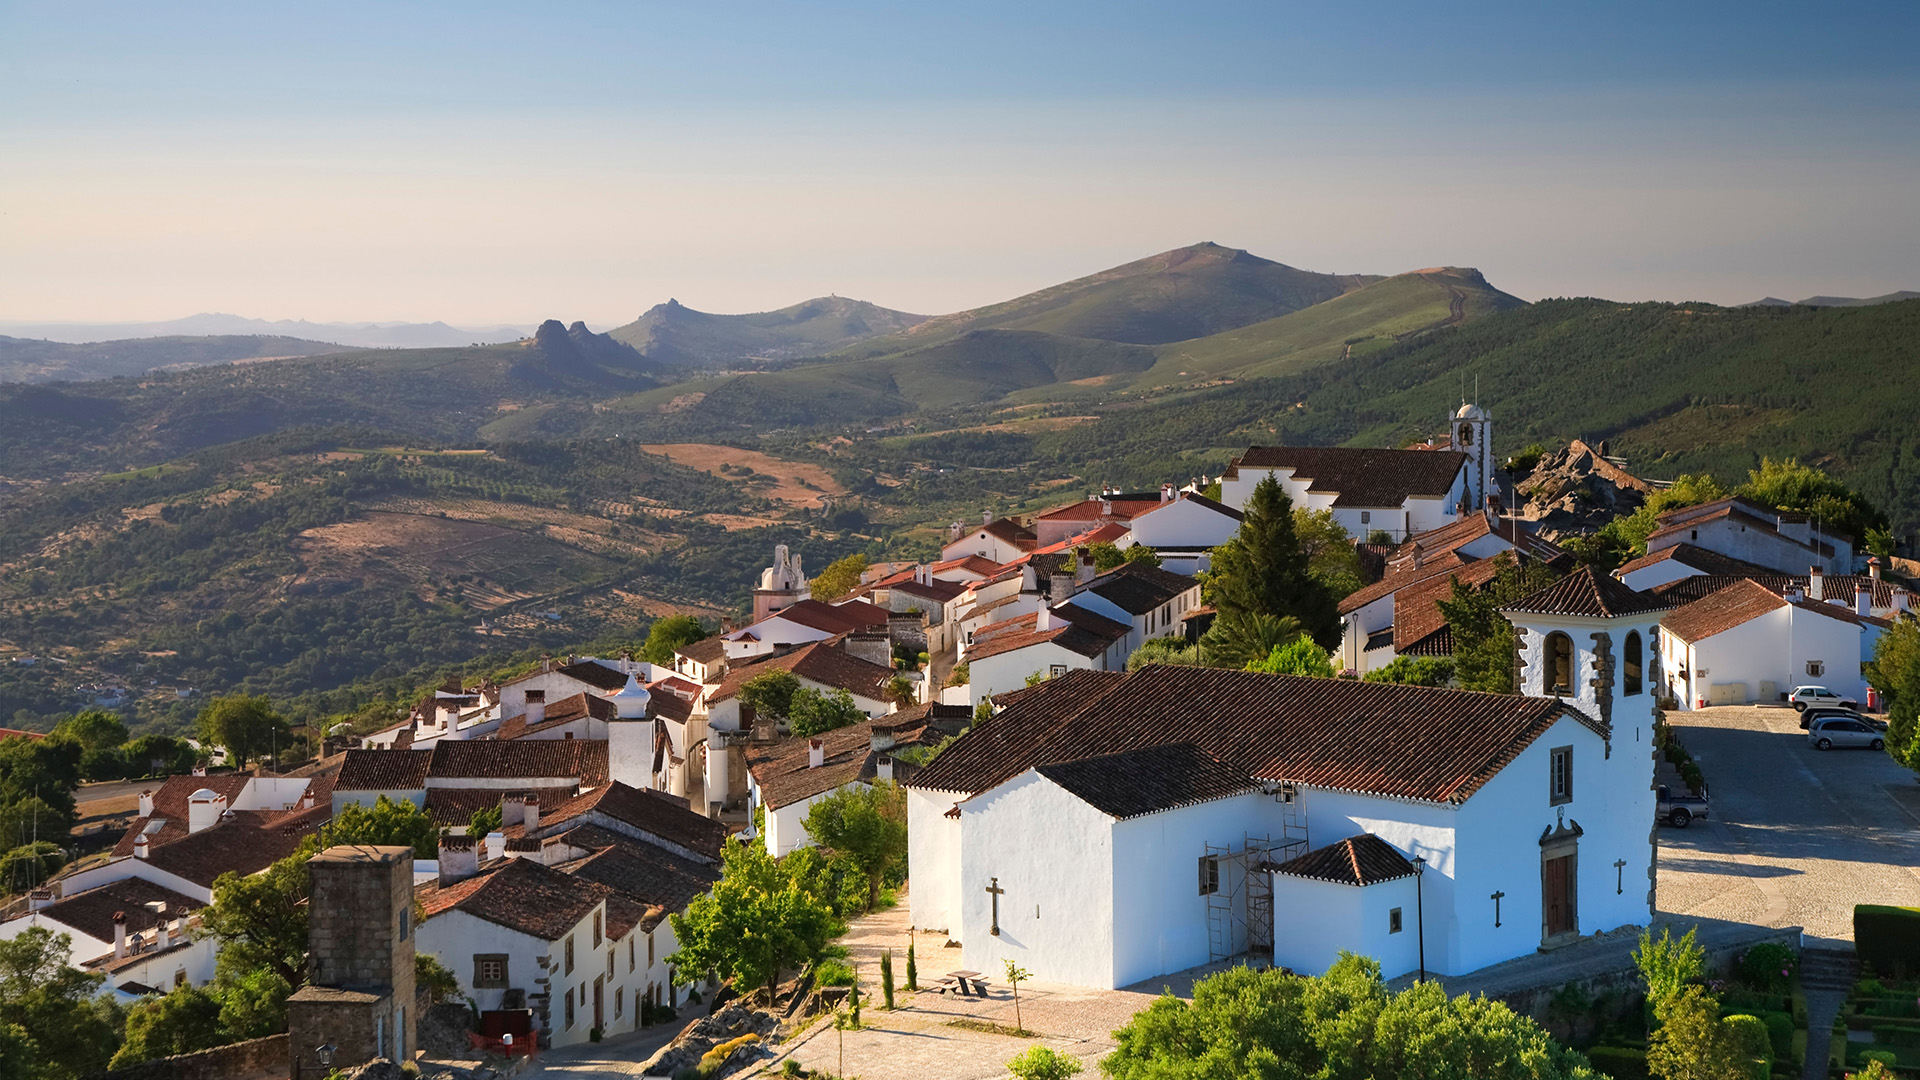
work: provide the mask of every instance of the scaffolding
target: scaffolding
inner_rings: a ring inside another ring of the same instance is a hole
[[[1280,835],[1245,833],[1241,844],[1206,844],[1200,865],[1201,887],[1205,897],[1210,962],[1223,962],[1245,954],[1272,955],[1274,924],[1272,869],[1308,850],[1306,823],[1293,784],[1276,785],[1269,793],[1281,806]]]

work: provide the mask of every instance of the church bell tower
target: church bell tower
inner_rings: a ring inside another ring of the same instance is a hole
[[[1491,446],[1491,420],[1478,405],[1463,404],[1450,419],[1451,447],[1467,455],[1466,501],[1471,510],[1484,511],[1487,497],[1500,493],[1495,478],[1496,464]]]

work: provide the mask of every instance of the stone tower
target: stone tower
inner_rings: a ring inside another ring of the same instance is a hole
[[[324,1044],[336,1047],[334,1065],[341,1068],[383,1058],[399,1062],[411,1060],[415,1046],[415,955],[412,875],[413,849],[405,846],[342,845],[329,848],[310,859],[309,940],[309,982],[289,999],[290,1050],[298,1056]]]
[[[626,686],[612,698],[618,716],[608,723],[609,776],[611,780],[644,790],[654,787],[653,763],[655,754],[654,722],[651,716],[651,694],[630,671]]]
[[[1490,417],[1477,405],[1463,404],[1450,419],[1450,435],[1452,448],[1467,455],[1466,501],[1470,510],[1481,511],[1485,509],[1487,496],[1500,493],[1495,475],[1499,463],[1493,455]]]
[[[759,587],[753,593],[754,621],[759,621],[797,602],[811,598],[809,583],[802,571],[800,556],[790,554],[787,545],[776,545],[772,566],[764,569],[760,577]]]

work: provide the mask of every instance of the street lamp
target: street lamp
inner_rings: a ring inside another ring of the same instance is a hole
[[[315,1048],[314,1052],[317,1063],[323,1066],[332,1066],[337,1047],[330,1043],[325,1043]]]
[[[1426,977],[1424,957],[1423,878],[1427,860],[1422,856],[1417,856],[1412,860],[1416,870],[1416,923],[1419,972],[1418,981],[1424,984]]]

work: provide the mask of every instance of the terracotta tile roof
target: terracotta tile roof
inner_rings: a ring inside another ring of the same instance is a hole
[[[1417,869],[1404,855],[1380,837],[1370,833],[1365,833],[1306,853],[1275,867],[1275,872],[1297,877],[1361,887],[1378,883],[1414,876]]]
[[[391,750],[349,749],[335,783],[335,791],[384,790],[411,790],[425,788],[434,750]]]
[[[619,713],[612,699],[582,692],[545,705],[542,722],[529,726],[525,713],[504,719],[494,737],[505,740],[522,738],[555,728],[589,716],[603,721],[615,719]]]
[[[583,786],[596,786],[607,781],[607,742],[599,739],[574,739],[570,740],[490,740],[440,741],[428,752],[432,755],[428,778],[434,780],[473,779],[550,779],[574,781]]]
[[[589,684],[603,691],[616,692],[625,686],[627,674],[613,666],[618,661],[606,661],[588,659],[564,665],[557,669],[560,673]]]
[[[797,602],[762,620],[782,619],[829,634],[838,634],[861,630],[887,627],[888,610],[860,600],[851,600],[839,605],[830,605],[810,599]]]
[[[1161,501],[1156,491],[1145,495],[1122,495],[1103,498],[1093,497],[1045,511],[1036,516],[1038,521],[1100,521],[1113,520],[1124,521],[1158,507]]]
[[[230,806],[254,777],[244,773],[228,773],[205,776],[170,776],[153,791],[153,815],[136,816],[113,850],[115,856],[133,855],[135,837],[147,834],[150,850],[185,837],[188,833],[189,798],[196,790],[207,789],[227,798]],[[155,821],[162,822],[158,828],[148,828]]]
[[[245,876],[262,870],[292,852],[306,835],[316,831],[331,818],[331,805],[327,804],[291,814],[236,811],[217,824],[150,851],[149,864],[207,888],[222,874],[230,872]]]
[[[1596,618],[1615,618],[1670,609],[1676,604],[1654,594],[1637,590],[1610,576],[1596,571],[1587,564],[1546,587],[1504,606],[1501,610],[1510,612]]]
[[[1558,546],[1522,529],[1496,526],[1495,518],[1488,512],[1464,514],[1453,523],[1412,536],[1386,554],[1387,565],[1394,570],[1407,567],[1417,552],[1424,563],[1488,536],[1504,541],[1511,548],[1550,564],[1571,564],[1572,557]]]
[[[1365,586],[1344,598],[1338,606],[1339,613],[1346,614],[1416,583],[1447,574],[1472,563],[1486,560],[1462,556],[1455,552],[1446,552],[1421,563],[1419,567],[1408,566],[1402,569],[1390,569],[1381,580]]]
[[[124,911],[128,934],[140,933],[205,906],[201,901],[139,878],[128,878],[79,893],[40,909],[35,915],[110,944],[114,939],[113,915]],[[148,908],[147,904],[164,904],[165,916]]]
[[[980,531],[1017,547],[1031,548],[1037,541],[1036,534],[1012,519],[1001,517],[981,527]]]
[[[1044,680],[1031,686],[1025,686],[991,695],[991,701],[1002,710],[1044,696],[1053,703],[1053,708],[1064,709],[1077,702],[1082,703],[1105,692],[1123,678],[1123,673],[1076,669],[1059,678]]]
[[[922,583],[909,579],[890,586],[893,590],[909,596],[927,599],[937,604],[945,604],[967,591],[968,584],[935,579],[930,583]]]
[[[426,791],[425,808],[436,824],[442,826],[466,825],[476,811],[485,808],[499,808],[505,800],[536,796],[542,806],[556,806],[572,798],[575,790],[572,786],[505,790],[493,788],[430,788]]]
[[[1103,542],[1115,542],[1129,533],[1127,526],[1109,521],[1084,532],[1070,536],[1053,544],[1037,548],[1029,554],[1036,556],[1051,554],[1067,555],[1075,548]]]
[[[1038,773],[1105,814],[1121,820],[1259,790],[1259,785],[1242,770],[1215,759],[1191,744],[1181,743],[1149,747],[1064,762],[1035,766]]]
[[[676,654],[705,665],[711,665],[722,661],[725,656],[725,642],[723,638],[716,635],[683,646],[676,650]]]
[[[1769,612],[1786,606],[1785,600],[1757,583],[1742,579],[1729,583],[1723,588],[1678,609],[1661,620],[1662,627],[1683,641],[1696,642],[1733,628]]]
[[[1083,590],[1095,594],[1135,616],[1143,615],[1158,608],[1199,584],[1196,579],[1141,562],[1127,562],[1093,578]]]
[[[1627,562],[1615,571],[1616,577],[1670,560],[1675,560],[1704,574],[1735,577],[1778,576],[1778,571],[1703,548],[1683,541]]]
[[[552,806],[542,803],[537,832],[542,836],[554,835],[566,824],[596,813],[689,850],[717,858],[729,831],[724,824],[696,813],[671,797],[656,792],[640,790],[619,782],[613,782]],[[526,835],[524,826],[515,825],[502,830],[509,840]]]
[[[1658,525],[1649,536],[1649,541],[1696,527],[1704,522],[1723,519],[1737,521],[1748,527],[1775,535],[1827,557],[1836,553],[1834,547],[1823,540],[1815,542],[1803,541],[1779,532],[1778,525],[1781,518],[1805,521],[1804,517],[1780,513],[1735,496],[1712,502],[1666,512],[1657,517]]]
[[[1446,636],[1448,652],[1436,653],[1428,639],[1446,628],[1446,617],[1439,604],[1451,599],[1455,580],[1478,591],[1497,576],[1499,566],[1493,558],[1470,562],[1403,588],[1393,594],[1393,612],[1392,639],[1396,653],[1411,655],[1451,655],[1451,633]]]
[[[776,810],[857,781],[872,781],[877,774],[877,758],[919,744],[925,736],[936,741],[944,736],[922,717],[915,719],[893,713],[880,719],[829,731],[817,737],[823,740],[824,761],[820,767],[809,767],[810,753],[809,738],[788,737],[769,744],[751,744],[746,754],[749,770],[765,804]],[[886,751],[872,751],[871,744],[875,726],[894,729],[894,748]],[[895,761],[895,779],[904,779],[912,770],[906,763]]]
[[[931,571],[937,574],[941,572],[959,570],[973,573],[985,578],[991,577],[1000,571],[1001,565],[992,560],[976,555],[970,554],[961,557],[932,564]]]
[[[1007,605],[1016,602],[1020,597],[1015,594],[1002,597],[992,601],[975,605],[961,612],[957,617],[961,622],[970,621]]]
[[[0,727],[0,739],[15,737],[37,740],[46,738],[45,733],[36,732],[19,729]]]
[[[683,911],[692,900],[708,891],[720,877],[719,867],[681,858],[662,849],[614,837],[612,842],[592,855],[562,864],[554,868],[579,880],[603,886],[610,891],[606,932],[617,941],[637,926],[644,931],[652,931],[670,913]]]
[[[537,859],[523,857],[504,861],[504,865],[445,887],[431,882],[415,891],[428,919],[453,909],[545,941],[557,941],[574,929],[614,892],[598,882],[585,881],[540,863]]]
[[[1166,501],[1135,515],[1136,519],[1183,502],[1187,502],[1207,509],[1237,521],[1245,520],[1243,512],[1200,494],[1191,492],[1182,495],[1175,499]]]
[[[1100,655],[1131,632],[1131,628],[1074,604],[1066,603],[1051,608],[1056,624],[1049,630],[1037,630],[1038,613],[1029,614],[989,625],[977,631],[965,657],[969,661],[999,655],[1042,643],[1051,642],[1080,655],[1091,657]]]
[[[708,704],[735,698],[744,682],[769,670],[790,670],[798,677],[825,687],[842,689],[872,699],[884,699],[886,687],[894,676],[893,669],[875,664],[847,653],[837,638],[809,644],[794,651],[733,666],[728,673],[707,695]]]
[[[648,712],[650,717],[684,723],[691,718],[693,707],[693,699],[683,697],[667,688],[660,688],[651,690]]]
[[[1292,469],[1295,480],[1310,480],[1308,491],[1338,493],[1333,505],[1346,507],[1399,508],[1411,497],[1446,497],[1467,461],[1466,455],[1455,451],[1386,450],[1337,447],[1252,447],[1229,465],[1223,476],[1237,479],[1240,469]]]
[[[1057,698],[1049,693],[1031,694],[959,740],[907,783],[910,787],[963,792],[982,792],[1029,768],[1184,741],[1256,778],[1439,803],[1462,803],[1551,726],[1569,716],[1605,737],[1609,728],[1556,700],[1334,679],[1317,679],[1190,667],[1152,666],[1120,676],[1107,676],[1096,693],[1086,694],[1083,683]]]

